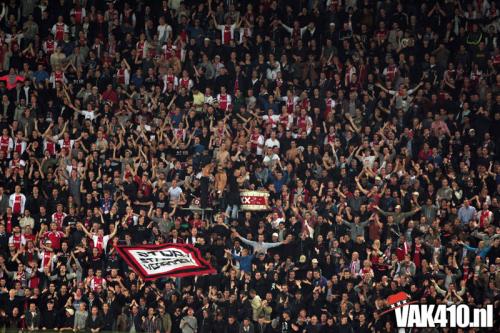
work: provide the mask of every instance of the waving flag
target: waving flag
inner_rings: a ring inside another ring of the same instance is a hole
[[[398,292],[398,293],[390,295],[388,297],[386,301],[387,307],[379,314],[383,315],[390,312],[395,310],[397,308],[405,306],[411,304],[415,303],[415,301],[411,301],[411,299],[410,295],[409,295],[404,292]]]
[[[117,246],[116,248],[121,257],[126,261],[131,268],[145,280],[152,280],[167,277],[183,277],[197,275],[202,275],[215,273],[215,269],[205,260],[202,257],[198,249],[188,244],[170,244],[155,245]]]

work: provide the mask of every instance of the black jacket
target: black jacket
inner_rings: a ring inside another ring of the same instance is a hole
[[[93,319],[92,315],[87,316],[86,327],[87,330],[99,328],[103,328],[104,324],[102,316],[98,315],[94,318]]]
[[[102,316],[103,322],[103,326],[102,330],[107,331],[112,331],[114,328],[115,318],[118,317],[114,315],[110,309],[105,315],[103,312]]]
[[[136,333],[137,332],[141,332],[142,330],[142,320],[139,314],[135,316],[135,317],[131,315],[128,319],[128,324],[127,331],[129,331],[132,326],[132,324],[134,324]]]
[[[231,170],[227,170],[228,178],[228,190],[226,194],[226,201],[228,205],[235,205],[240,206],[241,204],[241,199],[239,189],[239,185],[238,185],[236,177],[233,175]]]
[[[39,328],[39,326],[41,319],[40,313],[37,310],[33,315],[30,311],[26,311],[25,314],[25,326],[28,328],[34,327],[35,329]]]
[[[57,328],[58,324],[58,315],[57,311],[54,310],[50,311],[46,310],[43,314],[40,321],[40,328],[44,328],[49,329]]]

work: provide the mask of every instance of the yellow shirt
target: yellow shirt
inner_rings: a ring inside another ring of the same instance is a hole
[[[204,103],[204,94],[199,91],[197,94],[193,94],[193,105],[195,106],[196,110],[197,111],[201,111],[202,108]]]

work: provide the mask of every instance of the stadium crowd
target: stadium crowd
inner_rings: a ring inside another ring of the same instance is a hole
[[[500,273],[500,160],[500,91],[499,12],[496,1],[435,0],[409,1],[341,0],[180,1],[124,0],[4,0],[0,6],[0,330],[115,331],[177,333],[273,333],[396,332],[393,315],[383,315],[387,297],[403,290],[417,303],[486,305],[499,303]],[[194,244],[217,271],[216,275],[144,281],[126,266],[113,247],[119,244],[160,244],[168,242]],[[240,189],[269,192],[269,211],[242,211],[240,193]]]

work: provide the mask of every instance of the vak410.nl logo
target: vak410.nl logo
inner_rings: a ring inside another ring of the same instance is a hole
[[[390,308],[383,313],[386,313],[394,311],[397,328],[431,328],[438,327],[461,328],[493,328],[494,305],[488,305],[484,308],[473,308],[463,304],[458,305],[430,304],[419,304],[409,301],[410,297],[405,292],[401,292],[391,296],[386,300]]]

